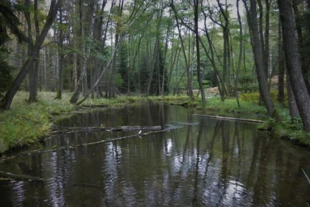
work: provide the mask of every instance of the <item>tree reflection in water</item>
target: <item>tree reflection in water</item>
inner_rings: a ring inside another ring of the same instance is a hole
[[[0,162],[0,170],[14,173],[41,177],[47,181],[43,183],[34,183],[22,181],[0,181],[0,192],[2,196],[0,206],[159,206],[306,206],[309,202],[310,188],[301,169],[310,172],[309,151],[286,142],[276,139],[257,131],[255,124],[240,122],[218,120],[192,116],[193,111],[181,107],[162,104],[144,104],[137,106],[128,106],[123,109],[99,111],[77,114],[70,119],[64,119],[56,123],[62,126],[100,126],[111,127],[127,125],[153,126],[158,125],[169,129],[164,132],[134,137],[127,139],[92,145],[83,144],[132,134],[138,132],[78,132],[67,134],[61,134],[45,140],[45,148],[55,150],[38,153],[29,153],[14,157]],[[70,148],[57,149],[62,146],[74,146]]]

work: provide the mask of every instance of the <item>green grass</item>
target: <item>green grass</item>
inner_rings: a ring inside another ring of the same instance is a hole
[[[266,125],[269,125],[269,128],[271,128],[274,135],[281,138],[288,139],[302,145],[310,147],[310,133],[303,130],[303,126],[302,122],[300,118],[292,120],[291,119],[288,109],[281,106],[277,106],[276,109],[278,110],[281,122],[276,124],[275,120],[271,119],[267,122],[266,121]]]
[[[235,98],[228,98],[224,100],[226,101],[221,101],[220,97],[216,97],[212,98],[207,98],[207,102],[206,105],[202,105],[201,100],[197,98],[194,99],[187,102],[186,105],[190,107],[196,107],[196,108],[201,110],[203,112],[201,113],[229,116],[236,116],[249,117],[253,118],[254,115],[266,115],[266,111],[265,107],[252,102],[241,100],[239,100],[240,106],[240,108],[238,105]]]
[[[181,96],[148,96],[150,97],[142,96],[118,96],[117,98],[105,99],[107,98],[99,99],[87,99],[83,104],[82,102],[82,106],[89,105],[98,105],[115,106],[121,106],[124,104],[132,103],[147,102],[153,101],[154,102],[162,101],[165,102],[171,102],[175,103],[180,102],[187,101],[189,100],[188,96],[183,95]]]
[[[69,96],[66,94],[63,100],[58,100],[54,99],[55,95],[54,93],[41,93],[38,97],[39,101],[31,104],[27,103],[28,94],[24,92],[18,92],[13,101],[12,105],[11,110],[0,112],[0,153],[3,153],[12,148],[31,144],[37,142],[39,138],[47,135],[50,130],[52,124],[51,122],[52,114],[59,114],[65,111],[70,111],[74,109],[73,105],[68,104]]]
[[[0,155],[11,149],[17,147],[28,145],[35,143],[50,132],[54,115],[62,114],[64,112],[71,112],[77,109],[77,107],[69,104],[71,93],[64,93],[62,101],[55,99],[56,93],[48,92],[40,92],[38,96],[38,102],[29,104],[27,103],[28,93],[19,91],[13,101],[11,110],[0,112]],[[192,101],[186,96],[160,96],[156,97],[134,96],[121,96],[111,99],[101,98],[103,99],[87,99],[81,106],[94,106],[121,107],[125,104],[144,102],[158,102],[160,101],[169,103],[178,104],[188,107],[193,107],[200,110],[202,114],[230,116],[236,116],[246,118],[262,119],[256,115],[266,115],[266,111],[265,107],[257,104],[253,99],[257,100],[257,96],[248,94],[246,98],[240,97],[240,103],[241,107],[238,107],[236,100],[233,98],[229,98],[223,101],[216,97],[207,99],[207,104],[203,106],[200,99],[196,97]],[[266,122],[266,126],[273,129],[275,136],[284,137],[294,140],[304,145],[310,146],[310,133],[306,133],[302,130],[302,126],[300,120],[290,121],[288,110],[282,107],[276,107],[283,122],[275,124],[274,120],[270,119]]]

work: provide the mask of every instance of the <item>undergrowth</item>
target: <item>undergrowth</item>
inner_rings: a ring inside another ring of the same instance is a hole
[[[276,120],[272,118],[271,118],[263,124],[259,126],[259,129],[263,129],[263,130],[267,129],[271,131],[272,132],[274,136],[281,138],[290,140],[299,144],[309,147],[310,145],[310,133],[305,131],[304,132],[302,121],[300,118],[291,119],[288,109],[278,104],[276,107],[277,110],[280,118],[280,122],[276,122]]]

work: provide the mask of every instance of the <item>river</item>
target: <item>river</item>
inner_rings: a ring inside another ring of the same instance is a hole
[[[0,170],[20,175],[26,175],[42,178],[45,182],[9,180],[5,178],[0,178],[0,206],[147,206],[305,206],[310,205],[310,185],[307,181],[304,172],[310,175],[310,152],[306,149],[272,137],[266,133],[258,131],[256,124],[243,122],[218,120],[194,115],[195,111],[184,107],[165,104],[144,103],[136,105],[126,106],[120,109],[96,109],[86,112],[81,112],[55,120],[55,125],[62,129],[69,127],[81,128],[85,129],[55,134],[45,139],[41,149],[21,152],[0,161]],[[92,127],[117,128],[121,126],[161,126],[161,131],[137,130],[114,131],[108,130],[86,130]]]

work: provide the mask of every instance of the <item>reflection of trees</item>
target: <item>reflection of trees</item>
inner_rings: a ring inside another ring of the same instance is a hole
[[[276,147],[274,140],[267,137],[263,137],[262,139],[260,136],[261,144],[260,153],[260,157],[258,163],[255,165],[258,165],[258,169],[256,179],[253,177],[255,182],[253,192],[254,190],[253,201],[254,204],[259,206],[268,204],[268,200],[271,196],[270,187],[267,188],[268,179],[272,179],[272,177],[270,177],[270,168],[269,170],[270,164],[269,166],[272,157],[273,157],[274,150]]]
[[[295,206],[308,206],[310,203],[309,197],[310,193],[310,188],[303,174],[302,169],[310,172],[309,159],[309,153],[307,157],[304,154],[303,149],[299,148],[299,153],[292,149],[292,147],[287,142],[281,141],[280,145],[276,148],[275,153],[275,162],[276,168],[275,172],[276,176],[276,184],[274,187],[278,198],[281,198],[281,201],[285,203],[295,203]]]
[[[250,188],[252,188],[255,174],[257,171],[256,169],[257,165],[256,165],[260,150],[261,146],[261,141],[262,141],[261,137],[255,136],[254,132],[253,131],[252,138],[252,145],[253,143],[252,149],[253,149],[251,165],[250,164],[250,169],[247,180],[246,186]]]
[[[307,197],[310,193],[310,189],[302,173],[301,168],[310,173],[309,153],[300,148],[296,149],[277,140],[257,133],[255,126],[250,124],[201,118],[198,125],[185,125],[181,128],[157,134],[117,141],[41,154],[13,159],[10,163],[1,163],[1,169],[15,169],[11,172],[19,172],[48,179],[46,185],[36,186],[33,190],[29,183],[11,182],[9,187],[0,186],[0,193],[11,198],[20,197],[23,201],[16,200],[16,206],[36,203],[41,206],[46,205],[39,198],[44,198],[47,203],[54,201],[59,204],[75,206],[81,205],[90,206],[104,206],[106,201],[112,206],[140,205],[149,206],[171,206],[175,205],[198,206],[279,206],[291,203],[296,206],[305,206]],[[146,104],[142,107],[128,107],[119,111],[96,112],[94,116],[79,115],[75,123],[85,125],[85,123],[97,125],[105,121],[109,126],[122,125],[165,125],[170,121],[184,121],[190,123],[195,121],[191,111],[180,111],[167,105]],[[61,135],[57,138],[47,141],[49,147],[88,142],[92,139],[104,139],[108,136],[116,136],[120,134],[82,133],[75,133],[71,135]],[[0,200],[0,204],[6,203]]]
[[[199,170],[200,152],[200,140],[203,132],[204,120],[203,118],[200,122],[199,132],[197,138],[196,156],[195,176],[194,185],[194,196],[192,200],[192,206],[197,206],[199,205],[198,194],[198,180]]]

